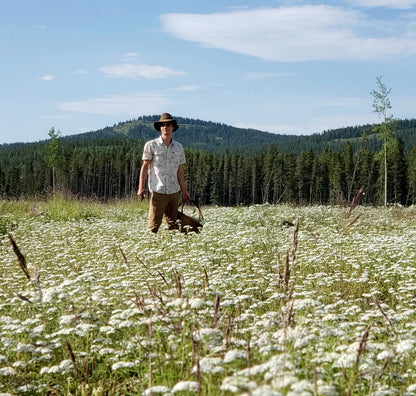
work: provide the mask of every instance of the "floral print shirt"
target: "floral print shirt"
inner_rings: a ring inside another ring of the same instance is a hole
[[[148,183],[150,191],[165,194],[172,194],[180,191],[180,186],[178,180],[177,174],[179,166],[186,163],[184,150],[182,144],[172,139],[171,145],[167,146],[165,145],[161,137],[150,141],[145,144],[142,159],[145,160],[151,160],[148,170]]]

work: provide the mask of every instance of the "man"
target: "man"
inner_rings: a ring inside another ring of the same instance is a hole
[[[148,227],[152,232],[157,233],[162,221],[164,214],[170,231],[178,228],[176,224],[180,195],[181,191],[183,200],[190,200],[191,198],[186,186],[184,171],[185,157],[183,146],[173,138],[173,134],[179,127],[176,120],[168,113],[163,113],[158,121],[154,123],[154,128],[162,134],[159,138],[149,141],[145,144],[142,158],[143,162],[140,174],[140,180],[138,192],[138,196],[143,199],[145,195],[145,182],[148,177],[148,184],[151,194],[149,206],[149,210]]]

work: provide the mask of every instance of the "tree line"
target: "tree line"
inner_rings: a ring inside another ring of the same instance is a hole
[[[355,193],[363,186],[365,194],[360,202],[370,205],[383,204],[386,196],[387,203],[412,204],[416,203],[416,149],[406,152],[403,139],[393,137],[386,148],[388,155],[368,149],[364,133],[357,149],[349,142],[341,152],[326,147],[320,152],[306,150],[299,153],[286,153],[279,150],[275,144],[270,144],[264,152],[238,153],[227,150],[215,152],[190,148],[186,149],[187,163],[185,167],[188,186],[192,196],[199,199],[201,204],[226,206],[268,203],[315,204],[344,204],[350,202]],[[57,191],[75,196],[99,199],[104,201],[135,196],[137,191],[141,164],[141,158],[145,140],[110,138],[68,141],[60,138],[58,134],[50,133],[51,141],[7,147],[3,146],[0,152],[0,197],[5,198],[17,198],[42,196]],[[385,177],[388,185],[385,191]]]

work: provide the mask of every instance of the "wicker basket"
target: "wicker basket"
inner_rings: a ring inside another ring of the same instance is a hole
[[[184,206],[185,202],[183,201],[179,206],[177,218],[177,221],[180,231],[186,233],[191,232],[200,233],[203,227],[203,223],[204,219],[199,205],[197,202],[192,200],[190,203],[194,205],[198,211],[198,218],[188,215],[184,213]]]

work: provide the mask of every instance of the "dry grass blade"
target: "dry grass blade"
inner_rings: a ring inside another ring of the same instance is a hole
[[[200,359],[198,349],[199,346],[197,341],[193,338],[192,341],[194,360],[195,358],[196,374],[197,390],[197,394],[200,395],[201,394],[202,386],[202,379],[200,363]]]
[[[293,240],[292,259],[292,263],[295,264],[296,260],[296,255],[298,244],[299,223],[299,218],[297,218],[293,235]]]
[[[13,250],[18,259],[19,264],[21,268],[28,280],[31,280],[31,278],[27,268],[26,260],[24,256],[21,252],[19,248],[16,243],[11,234],[8,234],[8,236],[13,248]]]
[[[247,367],[251,367],[251,348],[250,339],[248,339],[247,342]]]
[[[286,259],[285,273],[284,280],[285,288],[288,289],[289,287],[289,283],[291,274],[290,261],[289,256],[289,252],[287,252]]]
[[[361,339],[357,353],[355,364],[353,372],[350,378],[344,369],[344,376],[350,383],[349,389],[346,394],[349,396],[353,394],[354,387],[355,387],[359,378],[367,374],[366,372],[359,374],[359,364],[362,356],[366,349],[369,335],[371,327],[371,324],[369,324],[366,329]]]
[[[341,229],[340,233],[342,234],[349,228],[356,223],[361,216],[362,215],[358,215],[355,219]]]
[[[183,278],[181,274],[177,269],[173,269],[173,272],[175,280],[175,284],[178,296],[179,297],[183,296],[182,295],[182,280]],[[165,281],[168,284],[162,274],[161,275],[162,277]]]
[[[369,324],[363,335],[359,345],[359,347],[356,359],[356,365],[358,366],[360,359],[366,348],[370,330],[371,328],[371,324]]]
[[[16,293],[17,297],[24,301],[29,302],[27,303],[33,304],[33,302],[28,298],[24,296],[19,293]]]
[[[36,218],[42,215],[46,214],[46,211],[42,211],[38,213],[31,218],[31,221],[35,220]]]
[[[231,344],[231,340],[233,332],[233,327],[234,327],[230,316],[228,316],[228,322],[226,332],[226,338],[225,336],[226,342],[226,347],[228,350],[229,345]]]
[[[346,218],[350,218],[349,217],[353,211],[359,204],[361,197],[363,194],[363,188],[362,186],[354,197],[346,213]]]
[[[209,287],[210,285],[208,273],[205,267],[204,270],[204,287]]]
[[[81,371],[80,371],[76,361],[75,355],[72,348],[72,347],[68,340],[66,343],[68,351],[69,351],[71,360],[74,366],[74,368],[77,374],[79,379],[81,380],[83,379],[83,375]]]
[[[388,364],[390,361],[392,357],[392,356],[390,353],[386,358],[382,367],[380,371],[380,373],[378,377],[378,381],[379,379],[380,381],[384,374]]]
[[[294,317],[295,316],[294,311],[294,300],[290,300],[286,306],[286,313],[282,308],[281,314],[282,320],[284,327],[284,332],[286,336],[288,328],[288,327],[292,326],[293,327],[295,326],[295,322]],[[290,303],[290,306],[287,305]]]
[[[145,269],[149,274],[153,276],[153,274],[143,260],[140,259],[138,255],[136,255],[136,258],[138,261]],[[155,270],[162,279],[167,286],[170,287],[170,285],[163,274],[159,270]]]
[[[217,326],[218,318],[218,314],[220,307],[220,296],[221,295],[217,294],[216,300],[213,317],[213,327],[215,328]]]
[[[283,279],[282,271],[281,270],[281,266],[279,258],[278,257],[277,264],[277,288],[279,289],[281,288],[281,284]]]
[[[35,268],[34,279],[37,285],[39,293],[39,298],[42,303],[43,300],[43,293],[40,280],[40,273],[38,268],[35,264]]]
[[[158,274],[162,279],[167,286],[170,287],[170,285],[166,279],[161,271],[157,270],[156,271]],[[175,278],[176,280],[176,276],[175,274]]]
[[[89,366],[88,362],[89,364],[88,356],[85,356],[84,362],[83,366],[84,378],[87,379],[89,375]]]
[[[132,300],[135,305],[141,310],[144,311],[145,309],[145,301],[143,297],[139,296],[137,292],[135,290],[134,295],[135,293],[135,298],[136,299]]]
[[[122,255],[124,261],[129,271],[131,271],[131,269],[126,256],[121,247],[119,245],[118,247]]]
[[[377,307],[388,322],[390,326],[392,329],[393,333],[397,336],[397,334],[394,327],[392,322],[381,306],[381,305],[378,300],[374,297],[373,298],[373,299]]]
[[[71,322],[75,322],[81,318],[83,313],[84,312],[85,312],[88,307],[88,300],[84,305],[75,315],[72,319]]]

